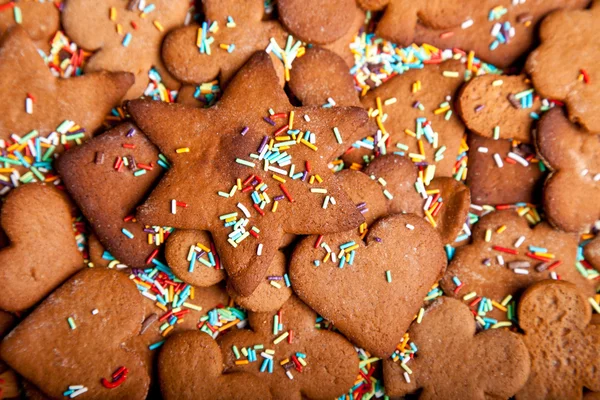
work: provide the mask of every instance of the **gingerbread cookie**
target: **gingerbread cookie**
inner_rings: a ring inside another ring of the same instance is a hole
[[[4,362],[0,361],[0,397],[8,399],[15,398],[20,398],[20,391],[18,379],[13,370],[7,367]],[[2,338],[16,325],[17,319],[11,314],[0,310],[0,338]]]
[[[589,261],[594,267],[600,268],[600,237],[596,237],[587,244],[585,245],[584,250],[585,259]]]
[[[0,43],[0,75],[10,77],[0,88],[0,107],[3,111],[0,121],[0,139],[8,143],[21,141],[27,134],[39,137],[45,147],[60,150],[63,145],[72,145],[77,141],[90,137],[101,125],[103,120],[113,106],[119,103],[121,99],[133,82],[133,75],[121,72],[105,72],[91,73],[84,76],[66,79],[54,77],[40,56],[33,42],[21,27],[14,27],[4,34]],[[75,132],[67,132],[75,125],[81,127]],[[15,165],[26,164],[21,161],[11,163]]]
[[[536,89],[541,95],[564,102],[567,108],[570,121],[581,125],[588,132],[600,134],[600,86],[598,78],[600,74],[599,58],[600,50],[600,42],[596,33],[596,24],[600,16],[600,1],[595,0],[590,10],[568,10],[558,11],[548,16],[542,23],[540,27],[540,35],[541,45],[529,55],[525,68],[530,75]],[[566,63],[559,61],[559,54],[561,60],[570,60]]]
[[[582,399],[584,387],[594,391],[600,391],[600,325],[590,324],[591,314],[589,305],[577,287],[565,282],[544,281],[533,286],[526,291],[520,301],[518,310],[520,326],[525,333],[523,339],[529,351],[531,360],[531,374],[525,386],[515,396],[516,400],[561,398],[570,399]]]
[[[585,8],[591,0],[529,0],[525,2],[518,2],[510,0],[486,0],[484,1],[475,1],[471,12],[462,13],[463,18],[458,26],[438,29],[429,25],[421,23],[417,23],[414,34],[414,41],[435,46],[442,49],[457,48],[467,51],[474,51],[477,57],[501,68],[505,68],[511,65],[527,52],[534,44],[537,36],[537,28],[541,20],[552,11],[563,8],[568,9]],[[469,7],[464,7],[464,2],[459,2],[456,6],[469,11]],[[439,11],[443,12],[445,7],[437,6]],[[406,46],[410,43],[400,43]]]
[[[337,54],[345,61],[349,68],[353,67],[354,63],[354,54],[349,45],[354,41],[355,37],[359,34],[364,27],[366,22],[366,14],[359,8],[355,6],[353,14],[354,14],[352,22],[347,32],[340,38],[328,44],[322,45],[322,47],[331,51]]]
[[[144,399],[148,390],[150,380],[141,356],[127,349],[122,343],[138,334],[141,327],[144,310],[143,299],[127,276],[119,272],[102,269],[88,269],[79,273],[54,292],[4,339],[0,347],[0,355],[12,368],[52,398],[58,398],[75,393],[86,393],[86,398],[103,399],[121,398]]]
[[[417,353],[409,352],[400,361],[384,360],[384,380],[387,395],[393,397],[405,396],[422,389],[418,398],[423,399],[443,398],[464,399],[500,398],[507,399],[513,396],[525,385],[530,373],[530,361],[527,349],[520,335],[504,330],[492,330],[476,333],[476,327],[469,309],[459,301],[443,296],[428,307],[419,321],[413,323],[407,335],[415,347]]]
[[[158,363],[161,392],[165,400],[178,399],[190,400],[194,399],[221,400],[254,398],[267,400],[272,398],[267,384],[261,378],[245,372],[223,373],[223,358],[220,348],[212,338],[200,332],[184,332],[175,335],[168,340],[160,354]]]
[[[225,86],[250,57],[257,51],[265,50],[271,44],[271,39],[283,47],[287,34],[277,21],[263,21],[264,9],[264,0],[235,1],[204,0],[202,3],[205,19],[201,26],[193,25],[176,29],[166,37],[162,49],[162,57],[169,72],[181,82],[198,85],[218,78],[221,85]]]
[[[290,265],[290,275],[295,293],[321,315],[329,320],[355,344],[380,357],[389,357],[422,304],[423,299],[445,270],[446,258],[439,236],[429,224],[416,215],[400,214],[380,219],[369,228],[365,245],[358,232],[352,231],[318,237],[310,236],[299,243],[293,254]],[[358,311],[361,316],[359,320],[354,317]]]
[[[545,114],[539,124],[536,134],[536,144],[540,157],[552,172],[545,182],[543,194],[543,203],[547,218],[555,226],[565,231],[578,232],[589,231],[592,226],[600,217],[600,205],[595,200],[600,194],[600,135],[591,135],[570,122],[561,109],[554,109]]]
[[[354,383],[358,372],[358,358],[352,344],[339,334],[330,331],[320,330],[315,327],[316,313],[293,295],[277,312],[257,313],[250,313],[249,322],[252,330],[238,330],[222,337],[219,341],[224,359],[223,361],[226,371],[249,372],[266,382],[274,399],[327,399],[336,398],[348,391]]]
[[[514,315],[514,311],[506,310],[511,298],[516,298],[522,291],[534,283],[546,279],[559,279],[575,283],[580,291],[590,296],[594,293],[594,282],[586,279],[586,271],[576,267],[576,258],[578,250],[578,241],[576,235],[555,230],[546,222],[539,223],[532,230],[528,225],[526,219],[518,215],[516,211],[509,210],[494,212],[482,217],[472,230],[472,244],[458,248],[441,282],[442,287],[447,295],[465,300],[481,317],[490,316],[483,325],[494,325],[498,320],[511,319]]]
[[[470,134],[468,140],[468,171],[466,183],[470,189],[473,204],[488,205],[510,204],[522,202],[529,203],[539,203],[541,190],[544,180],[543,167],[536,158],[534,146],[503,139],[497,140],[486,138],[478,135]]]
[[[19,25],[23,28],[39,48],[45,49],[48,45],[49,41],[59,28],[60,20],[59,22],[60,14],[58,6],[53,1],[44,1],[30,0],[26,1],[0,0],[0,32],[4,32],[13,27]]]
[[[65,5],[61,18],[66,34],[81,47],[96,53],[85,63],[85,72],[104,71],[127,71],[135,75],[135,85],[128,90],[126,97],[129,99],[141,96],[149,83],[148,73],[153,66],[158,70],[164,83],[168,86],[177,87],[177,82],[167,74],[160,56],[160,47],[165,36],[172,29],[183,24],[189,5],[188,0],[154,0],[148,3],[137,0],[103,0],[99,1],[83,0],[68,0]]]
[[[539,117],[541,102],[539,98],[531,87],[529,80],[524,75],[510,76],[485,75],[474,78],[463,86],[458,97],[457,109],[464,123],[471,132],[484,137],[496,139],[514,139],[527,144],[532,142],[531,130],[535,119]]]
[[[246,296],[252,293],[263,279],[285,233],[308,234],[341,231],[357,227],[362,221],[362,217],[345,193],[336,185],[336,179],[327,166],[327,161],[343,151],[344,146],[370,131],[366,112],[358,108],[344,108],[292,107],[280,86],[269,56],[262,51],[254,55],[229,85],[220,101],[213,108],[199,109],[173,104],[140,100],[130,102],[127,109],[140,127],[171,161],[172,167],[136,214],[141,222],[185,229],[198,229],[210,231],[231,283],[240,295]]]
[[[65,196],[53,187],[40,184],[27,184],[9,193],[2,207],[1,215],[2,227],[10,240],[10,246],[0,249],[0,277],[6,283],[3,296],[0,297],[0,308],[9,311],[21,311],[33,306],[47,295],[57,286],[83,266],[83,259],[77,247],[72,226],[71,206]]]
[[[436,176],[452,176],[464,133],[465,127],[457,116],[453,114],[452,106],[455,95],[464,80],[465,66],[459,61],[452,60],[427,66],[422,69],[413,69],[391,78],[375,89],[368,92],[361,100],[364,107],[368,109],[370,117],[376,122],[381,132],[376,136],[364,139],[354,144],[352,149],[342,157],[346,164],[363,163],[365,157],[369,158],[370,152],[376,155],[394,152],[407,157],[421,165],[430,167]]]
[[[132,267],[145,267],[158,252],[157,247],[164,241],[165,231],[162,227],[148,227],[134,220],[135,208],[158,180],[167,165],[166,161],[159,158],[158,150],[137,127],[130,123],[124,123],[76,148],[71,149],[60,157],[56,167],[67,189],[91,225],[99,240],[119,262]],[[149,234],[152,238],[150,244],[148,240]]]

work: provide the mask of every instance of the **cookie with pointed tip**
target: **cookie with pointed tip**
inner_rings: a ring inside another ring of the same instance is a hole
[[[223,363],[227,372],[233,371],[253,374],[267,384],[274,399],[291,399],[298,400],[302,398],[319,399],[337,398],[347,392],[353,385],[358,372],[358,357],[352,344],[339,334],[326,330],[321,330],[315,327],[316,313],[296,297],[292,296],[278,311],[249,314],[249,323],[252,330],[238,330],[218,339],[223,355]],[[243,349],[250,349],[259,344],[264,345],[264,350],[273,350],[272,361],[268,361],[255,349],[258,361],[243,365],[246,356],[237,357],[234,347],[243,354]],[[278,325],[276,331],[273,325],[276,320]]]
[[[557,108],[549,111],[541,119],[536,134],[536,144],[540,157],[552,172],[545,181],[543,193],[543,203],[547,218],[553,225],[563,230],[573,232],[582,232],[589,231],[593,225],[600,217],[600,205],[596,200],[600,194],[600,135],[592,135],[570,122],[562,110]]]
[[[0,138],[9,142],[10,134],[24,135],[33,130],[37,130],[40,136],[47,136],[66,120],[73,121],[84,129],[85,138],[89,138],[101,126],[104,119],[113,106],[117,105],[126,92],[133,83],[133,75],[122,72],[99,72],[66,79],[53,76],[38,53],[35,45],[22,27],[14,27],[4,34],[0,42],[0,75],[10,77],[0,88],[0,107],[3,111],[0,121]],[[25,104],[28,95],[34,99],[31,114],[27,113]]]
[[[351,43],[354,41],[355,37],[359,34],[366,24],[366,13],[358,7],[355,7],[353,12],[354,16],[350,27],[344,35],[338,39],[330,43],[322,45],[321,46],[339,55],[346,63],[349,69],[354,66],[354,54],[350,48]]]
[[[69,193],[82,211],[102,245],[119,261],[131,267],[146,268],[148,258],[156,249],[156,241],[148,243],[148,234],[145,230],[145,225],[132,219],[135,209],[159,179],[164,169],[159,165],[158,150],[139,129],[130,123],[124,123],[66,152],[59,158],[56,167]]]
[[[567,282],[545,281],[536,284],[527,290],[522,297],[518,307],[519,323],[525,334],[523,339],[529,351],[531,362],[531,373],[526,385],[514,396],[517,400],[562,398],[569,399],[582,399],[584,388],[600,392],[600,325],[591,324],[591,310],[588,302],[577,287]]]
[[[424,208],[427,203],[415,189],[414,185],[418,177],[417,167],[410,161],[403,157],[395,155],[386,155],[375,158],[363,171],[343,170],[337,175],[343,189],[350,197],[365,218],[367,224],[372,224],[377,219],[391,214],[410,213],[425,217]],[[453,243],[467,218],[470,204],[470,192],[465,185],[451,178],[433,178],[427,190],[439,192],[430,194],[428,211],[435,222],[435,227],[441,237],[443,243]]]
[[[59,28],[60,11],[54,2],[48,1],[41,2],[35,1],[24,1],[16,2],[13,0],[0,0],[0,9],[4,10],[0,14],[0,32],[3,32],[19,24],[23,28],[40,49],[46,50],[48,43]],[[20,13],[21,21],[17,23],[16,18]]]
[[[486,0],[473,2],[474,8],[464,7],[468,12],[461,12],[462,16],[458,25],[444,27],[433,27],[425,23],[417,23],[414,32],[414,41],[419,44],[429,44],[441,49],[458,48],[467,51],[474,50],[475,56],[500,68],[507,68],[516,62],[534,46],[537,40],[537,34],[540,23],[548,14],[557,9],[576,9],[585,8],[591,0],[529,0],[525,2],[508,0]],[[456,5],[462,9],[465,2],[457,2]],[[400,2],[411,3],[404,0],[396,0]],[[410,43],[400,43],[406,46]]]
[[[0,250],[0,277],[5,282],[4,295],[0,297],[0,308],[9,311],[23,311],[33,306],[83,266],[83,258],[77,247],[72,226],[71,206],[65,195],[53,187],[41,184],[33,183],[18,187],[7,196],[1,211],[2,226],[8,237],[10,244]]]
[[[540,113],[541,100],[533,92],[527,93],[533,89],[526,75],[512,76],[484,75],[474,78],[463,86],[458,96],[457,109],[464,123],[471,132],[484,137],[498,139],[514,139],[524,143],[532,143],[532,126],[535,120],[531,117],[532,112]]]
[[[599,269],[600,269],[600,237],[596,237],[587,244],[585,245],[584,250],[585,259],[589,261],[592,265]]]
[[[576,235],[555,230],[546,222],[539,223],[532,229],[525,218],[518,215],[515,210],[493,212],[481,218],[472,231],[472,243],[458,249],[449,265],[445,275],[441,281],[441,285],[447,295],[457,298],[464,298],[477,311],[481,311],[481,306],[474,299],[486,297],[497,304],[488,310],[488,316],[501,320],[506,319],[507,295],[515,298],[535,282],[551,278],[555,273],[560,279],[576,284],[579,290],[589,296],[593,295],[595,282],[585,278],[577,267],[578,239]]]
[[[379,357],[389,357],[394,350],[422,304],[425,296],[443,273],[446,266],[446,258],[439,235],[431,225],[418,216],[410,214],[398,214],[380,219],[370,227],[364,243],[356,230],[328,235],[320,239],[316,236],[309,236],[299,243],[292,256],[289,273],[295,293],[322,316],[329,320],[354,343]],[[355,315],[362,315],[358,320]]]
[[[376,122],[382,132],[382,138],[371,137],[354,144],[352,148],[342,157],[346,164],[358,163],[363,164],[364,158],[392,152],[409,157],[417,162],[423,162],[435,166],[435,176],[452,176],[465,131],[465,127],[459,117],[452,113],[452,105],[458,90],[464,81],[465,66],[461,61],[451,60],[437,64],[427,65],[421,69],[412,69],[402,74],[393,77],[375,89],[369,91],[361,100],[363,106],[367,109],[372,120]],[[423,145],[423,155],[419,147],[419,140]]]
[[[0,355],[7,364],[51,398],[61,398],[70,385],[82,385],[87,388],[86,397],[96,399],[115,399],[120,398],[145,399],[150,380],[141,355],[128,349],[123,343],[136,335],[140,330],[144,314],[143,297],[139,295],[134,283],[124,274],[111,270],[94,268],[81,271],[54,292],[7,336],[0,346]],[[127,378],[117,387],[109,389],[100,382],[104,378],[111,382],[111,375],[122,366],[128,369]],[[99,310],[96,315],[92,310]]]
[[[589,10],[567,10],[557,11],[545,18],[540,27],[540,37],[541,45],[529,55],[525,68],[530,75],[536,90],[543,96],[565,102],[571,122],[579,124],[589,133],[600,134],[600,67],[600,41],[596,32],[597,28],[597,22],[600,18],[600,1],[595,0]],[[569,62],[559,61],[559,57]]]
[[[264,2],[260,0],[239,1],[235,0],[204,0],[202,3],[205,19],[210,25],[203,26],[192,25],[176,29],[167,36],[162,47],[162,57],[169,72],[180,81],[187,84],[201,84],[218,78],[221,85],[225,86],[250,57],[257,51],[265,50],[269,45],[271,39],[275,40],[280,46],[284,45],[287,34],[278,21],[264,21]],[[207,38],[198,43],[199,30],[213,29],[202,34]],[[227,23],[230,18],[233,23]],[[205,41],[211,39],[211,44]]]
[[[221,400],[254,398],[267,400],[272,398],[268,386],[263,379],[246,372],[223,373],[223,357],[218,344],[207,335],[201,332],[183,332],[172,336],[165,344],[159,356],[158,368],[161,392],[166,400],[191,399]]]
[[[343,144],[338,144],[333,128],[349,143],[371,131],[365,110],[353,107],[293,107],[280,86],[270,58],[265,52],[257,52],[230,83],[219,102],[212,108],[202,109],[145,100],[131,101],[128,110],[138,125],[170,160],[173,165],[137,212],[138,219],[144,223],[186,229],[206,230],[210,232],[232,285],[240,295],[246,296],[252,293],[263,279],[285,233],[308,234],[343,231],[357,227],[364,219],[340,187],[326,163],[344,149]]]
[[[512,204],[521,202],[530,203],[539,203],[545,175],[536,157],[535,150],[532,145],[514,143],[510,140],[501,139],[495,140],[471,133],[468,137],[468,171],[466,184],[470,189],[473,203],[480,205],[489,205]],[[514,161],[517,157],[520,162]]]
[[[416,356],[405,363],[412,371],[409,376],[400,365],[403,361],[384,360],[384,377],[386,394],[393,397],[405,396],[420,390],[419,399],[450,398],[457,399],[510,398],[523,388],[530,374],[530,358],[522,336],[502,329],[492,330],[476,333],[476,326],[469,308],[453,298],[441,297],[425,310],[420,323],[413,323],[407,335],[417,348]]]
[[[138,0],[69,0],[64,7],[61,19],[66,34],[83,49],[95,52],[85,65],[85,73],[105,70],[108,71],[126,71],[135,75],[135,83],[127,93],[126,98],[131,99],[141,96],[148,85],[148,73],[153,66],[157,69],[167,87],[177,87],[178,83],[169,75],[164,67],[160,54],[160,48],[163,40],[169,31],[183,24],[189,7],[189,0],[153,0],[151,4],[142,3]]]

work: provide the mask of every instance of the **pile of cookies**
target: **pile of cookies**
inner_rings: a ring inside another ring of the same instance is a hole
[[[450,2],[413,0],[0,0],[0,278],[0,398],[62,399],[388,399],[600,399],[600,34],[600,0],[469,0]]]

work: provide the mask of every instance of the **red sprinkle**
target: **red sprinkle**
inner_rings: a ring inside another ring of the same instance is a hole
[[[277,113],[273,115],[269,118],[274,119],[283,118],[287,118],[287,114],[285,113]]]
[[[580,71],[581,75],[582,74],[584,82],[587,84],[591,83],[590,82],[590,78],[589,75],[586,70],[582,69]]]
[[[545,262],[552,261],[552,258],[545,257],[534,254],[536,253],[531,252],[527,252],[526,255],[527,256],[531,258],[536,260]]]
[[[559,260],[550,265],[547,269],[549,271],[550,271],[557,268],[558,267],[563,263],[561,262],[563,261]]]
[[[319,247],[320,246],[322,242],[324,237],[323,235],[319,235],[319,236],[316,241],[314,247],[315,249]]]
[[[131,149],[135,149],[135,145],[133,144],[126,143],[122,144],[122,147],[125,148]]]
[[[286,124],[275,131],[273,135],[276,136],[277,136],[283,133],[289,129],[289,125],[287,124]]]
[[[283,192],[286,197],[287,197],[290,202],[294,202],[294,200],[282,182],[279,186]]]
[[[260,207],[258,204],[253,204],[253,206],[262,217],[263,215],[264,217],[265,213]]]
[[[176,201],[176,205],[179,207],[187,208],[188,206],[188,204],[184,202],[178,201]]]
[[[150,255],[146,260],[146,264],[151,264],[152,260],[155,258],[158,253],[159,250],[158,249],[154,249]]]
[[[518,251],[514,249],[511,249],[498,246],[492,246],[492,249],[498,251],[504,252],[509,254],[518,255]]]
[[[0,5],[0,12],[1,12],[8,9],[13,8],[15,5],[14,1],[12,1],[3,5]]]
[[[128,369],[124,367],[120,367],[119,369],[112,374],[112,381],[108,381],[107,379],[103,378],[102,377],[101,382],[103,386],[110,389],[115,388],[119,386],[125,381],[127,377]]]

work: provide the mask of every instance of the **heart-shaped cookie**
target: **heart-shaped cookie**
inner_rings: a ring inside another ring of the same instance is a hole
[[[161,391],[165,400],[200,400],[261,399],[270,400],[271,396],[268,386],[259,378],[249,373],[238,372],[223,374],[223,358],[218,344],[207,335],[201,332],[184,332],[175,335],[169,339],[160,353],[158,366]]]
[[[2,209],[1,219],[2,225],[10,241],[10,245],[0,250],[0,277],[3,283],[3,293],[0,297],[0,308],[9,311],[21,311],[33,306],[71,275],[83,266],[83,258],[77,247],[72,225],[70,205],[65,195],[53,187],[41,184],[28,184],[17,188],[8,195]]]
[[[141,356],[127,348],[124,343],[139,333],[144,316],[143,297],[138,294],[136,287],[124,273],[106,269],[86,269],[75,276],[53,293],[6,337],[0,347],[0,356],[12,368],[52,398],[63,398],[65,391],[77,392],[87,388],[86,399],[144,399],[148,390],[150,379]],[[125,368],[119,378],[117,371]]]
[[[439,235],[432,226],[416,215],[404,214],[384,218],[371,225],[364,244],[356,230],[321,237],[313,236],[305,238],[293,252],[290,268],[290,275],[295,293],[321,315],[329,320],[354,343],[380,357],[390,356],[418,310],[431,287],[445,270],[446,258]]]

